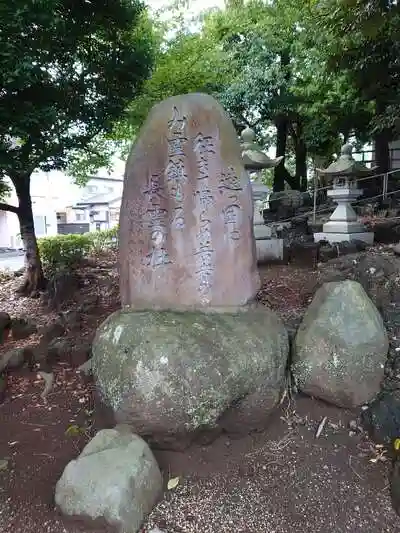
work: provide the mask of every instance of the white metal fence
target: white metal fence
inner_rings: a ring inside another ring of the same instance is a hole
[[[382,187],[382,192],[374,196],[362,197],[351,203],[354,207],[371,203],[381,200],[387,200],[388,198],[397,194],[400,196],[400,169],[396,169],[385,173],[372,175],[367,177],[356,179],[355,181],[362,184],[368,180],[374,180],[381,179]],[[314,187],[308,191],[313,195],[313,209],[307,212],[302,213],[303,216],[312,216],[313,221],[315,224],[317,215],[333,211],[331,206],[318,209],[318,204],[317,200],[320,192],[332,189],[331,185],[322,187],[318,187],[317,180],[315,180]],[[389,176],[397,173],[399,187],[392,191],[388,191],[389,181]],[[279,193],[281,198],[285,196],[290,196],[290,191],[283,191]],[[285,219],[281,219],[277,222],[281,223],[286,222],[290,222],[294,217],[290,217]]]

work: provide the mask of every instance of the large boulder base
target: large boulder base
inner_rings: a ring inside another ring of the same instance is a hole
[[[296,336],[293,349],[292,371],[300,390],[307,394],[342,407],[354,408],[372,400],[380,390],[389,345],[388,338],[381,316],[359,283],[352,281],[326,283],[318,290],[304,317]]]
[[[139,437],[133,434],[125,427],[100,431],[87,445],[78,458],[68,464],[56,486],[55,501],[58,508],[67,516],[97,520],[102,519],[114,526],[122,533],[136,533],[162,494],[162,477],[156,461],[148,445]]]
[[[184,448],[198,431],[207,431],[214,435],[221,428],[232,431],[247,431],[260,428],[279,400],[284,382],[289,347],[287,333],[280,319],[268,308],[256,309],[243,309],[228,313],[217,313],[158,311],[119,311],[110,316],[98,329],[93,345],[93,373],[99,390],[106,405],[111,408],[117,422],[129,424],[135,432],[147,438],[153,444],[166,448]]]

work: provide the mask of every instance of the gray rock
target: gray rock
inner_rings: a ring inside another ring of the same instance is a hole
[[[215,431],[218,427],[234,431],[247,431],[260,428],[279,400],[284,380],[288,354],[288,335],[280,319],[268,308],[224,312],[120,311],[110,316],[99,328],[92,346],[93,375],[105,402],[112,410],[117,421],[131,425],[137,433],[166,448],[182,448],[186,439],[199,430]]]
[[[122,427],[100,431],[86,446],[78,458],[68,464],[56,486],[55,501],[58,508],[67,516],[95,519],[103,519],[108,523],[118,528],[121,533],[136,533],[144,520],[157,502],[162,492],[162,477],[156,461],[148,445],[139,437],[131,433],[127,428]]]
[[[11,326],[11,319],[8,313],[4,312],[0,312],[0,342],[4,342],[6,335],[6,330],[8,330]]]
[[[400,391],[393,391],[382,394],[371,403],[366,410],[361,413],[361,420],[364,427],[368,432],[371,438],[377,443],[389,445],[395,438],[399,438],[400,434]]]
[[[24,364],[25,358],[25,348],[14,348],[4,353],[1,358],[0,363],[0,371],[11,368],[16,368],[20,367]]]
[[[71,340],[62,337],[60,338],[55,338],[50,342],[48,343],[47,348],[47,358],[49,362],[62,361],[66,361],[69,359],[69,355],[71,350]],[[45,343],[43,346],[45,347]]]
[[[317,292],[303,319],[294,341],[292,372],[298,384],[299,389],[305,393],[342,407],[352,408],[371,401],[379,391],[381,382],[383,378],[389,343],[387,334],[380,314],[359,283],[349,281],[325,283]]]
[[[39,333],[42,335],[43,339],[49,342],[58,337],[61,337],[65,332],[65,326],[61,322],[61,321],[56,319],[49,323],[39,330]]]
[[[396,244],[393,248],[393,251],[395,255],[400,256],[400,243]]]
[[[26,338],[37,332],[37,328],[36,325],[22,318],[16,318],[11,320],[11,328],[13,339],[17,340],[21,340]]]
[[[22,367],[26,363],[31,366],[34,364],[36,346],[27,346],[26,347],[14,348],[4,353],[0,358],[0,373],[4,370],[15,369]]]

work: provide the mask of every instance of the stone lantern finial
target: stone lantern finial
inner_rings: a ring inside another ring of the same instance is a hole
[[[341,148],[341,156],[346,156],[352,159],[353,146],[349,143],[345,143]]]
[[[242,152],[242,158],[245,168],[249,171],[259,171],[264,169],[273,168],[277,166],[282,161],[283,157],[279,157],[275,159],[271,159],[266,155],[261,147],[256,142],[256,135],[253,129],[246,127],[241,134],[241,143],[240,147]]]
[[[256,139],[256,135],[254,130],[250,127],[246,127],[241,133],[241,139],[244,145],[245,144],[251,144],[255,143]]]

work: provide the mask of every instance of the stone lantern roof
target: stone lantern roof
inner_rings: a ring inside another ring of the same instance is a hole
[[[282,161],[283,157],[279,157],[275,159],[271,159],[265,154],[260,146],[256,142],[256,135],[253,129],[246,127],[241,134],[241,142],[242,160],[246,169],[250,171],[258,171],[263,169],[274,168]]]
[[[341,153],[338,159],[332,163],[325,169],[316,169],[318,174],[328,176],[333,178],[344,177],[361,177],[370,175],[374,173],[377,167],[369,168],[354,159],[352,153],[353,148],[351,144],[344,144],[341,149]]]

